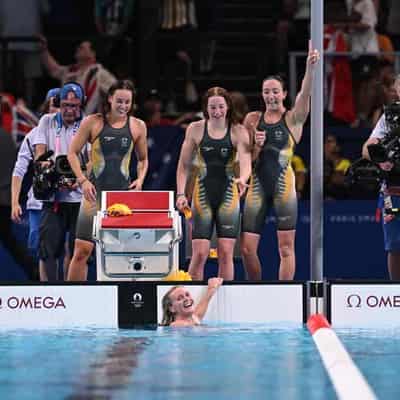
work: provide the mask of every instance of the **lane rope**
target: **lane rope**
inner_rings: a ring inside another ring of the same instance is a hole
[[[338,397],[341,400],[352,400],[356,399],[371,400],[378,400],[372,389],[350,356],[325,317],[321,314],[312,314],[307,321],[307,326],[318,349],[324,365],[331,380]]]

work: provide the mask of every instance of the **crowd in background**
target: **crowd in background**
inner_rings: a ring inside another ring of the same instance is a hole
[[[87,92],[86,113],[97,112],[103,94],[117,78],[131,78],[138,88],[137,114],[152,128],[163,126],[186,126],[188,122],[200,118],[200,100],[199,79],[212,71],[216,48],[215,30],[217,5],[209,0],[162,0],[145,2],[138,0],[93,0],[82,5],[79,1],[62,2],[51,0],[2,0],[0,7],[0,38],[32,37],[31,41],[7,41],[7,52],[1,52],[0,75],[3,79],[1,83],[2,127],[11,134],[18,145],[29,130],[36,125],[43,106],[40,102],[48,88],[60,85],[71,80],[79,82]],[[393,52],[400,49],[399,31],[400,2],[387,0],[328,0],[324,3],[325,15],[324,47],[327,52],[356,52],[349,57],[326,57],[325,62],[326,117],[325,148],[325,197],[331,199],[349,199],[344,177],[350,164],[358,155],[349,150],[349,144],[340,127],[351,127],[355,133],[352,137],[360,135],[360,144],[379,118],[385,105],[396,99],[392,87],[395,75],[396,60]],[[276,55],[265,75],[277,72],[288,74],[288,51],[306,50],[306,39],[309,34],[310,0],[286,0],[276,2],[276,18],[273,32],[276,36]],[[298,149],[293,165],[296,173],[298,198],[309,198],[308,152]],[[236,92],[237,106],[245,114],[249,106],[245,93]],[[184,93],[181,100],[178,92]]]

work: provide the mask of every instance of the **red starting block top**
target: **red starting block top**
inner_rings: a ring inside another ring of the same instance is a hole
[[[117,203],[121,203],[126,205],[132,210],[171,210],[170,197],[170,192],[166,191],[155,192],[149,191],[110,191],[106,193],[106,201],[105,208],[103,204],[102,210],[106,209],[112,205]]]
[[[132,228],[136,229],[143,228],[163,228],[167,229],[173,227],[173,220],[169,217],[168,213],[159,212],[155,213],[147,212],[134,212],[134,214],[126,216],[111,217],[109,216],[102,218],[101,223],[101,227],[104,228],[114,229],[123,228],[127,229]]]

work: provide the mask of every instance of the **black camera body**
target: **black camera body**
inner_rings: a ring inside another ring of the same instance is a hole
[[[368,152],[372,162],[379,163],[389,161],[394,164],[400,160],[400,102],[396,102],[392,104],[384,107],[385,120],[387,128],[387,132],[384,138],[380,139],[378,143],[369,145],[368,148]]]
[[[379,192],[381,185],[382,181],[386,178],[386,172],[379,168],[379,166],[372,162],[364,158],[360,158],[353,162],[351,166],[348,170],[346,174],[346,178],[345,182],[348,187],[352,189],[356,193],[365,193],[363,194],[371,193],[371,194]]]
[[[60,189],[69,187],[76,182],[76,178],[71,168],[66,155],[58,155],[55,160],[52,159],[53,151],[48,151],[37,159],[34,163],[33,186],[33,193],[36,199],[41,200],[48,200]]]
[[[367,146],[371,161],[362,158],[355,161],[348,170],[346,180],[349,186],[361,189],[368,192],[378,192],[384,180],[388,185],[392,185],[400,183],[400,102],[396,102],[392,104],[384,107],[384,111],[386,128],[386,135],[375,144],[371,144]],[[378,164],[389,161],[394,165],[391,171],[383,171]]]

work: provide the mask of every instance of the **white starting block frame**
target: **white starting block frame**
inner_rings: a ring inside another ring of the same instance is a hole
[[[160,279],[179,269],[179,243],[182,239],[182,230],[181,217],[174,207],[174,191],[103,191],[101,195],[101,209],[94,218],[93,229],[93,237],[96,243],[97,281],[127,281]],[[107,208],[116,203],[122,203],[131,208],[133,214],[128,216],[114,217],[107,216]]]

